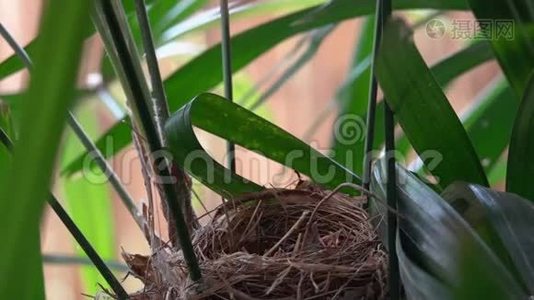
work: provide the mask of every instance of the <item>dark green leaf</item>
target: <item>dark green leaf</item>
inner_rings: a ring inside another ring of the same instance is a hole
[[[505,295],[507,298],[495,297],[491,299],[527,299],[526,293],[515,281],[513,277],[500,261],[474,231],[453,208],[446,201],[408,171],[398,165],[397,169],[399,230],[404,251],[421,269],[451,289],[454,293],[461,294],[471,287],[470,294],[475,299],[483,299],[481,295],[486,295],[487,290],[477,289],[474,285],[469,287],[463,286],[468,279],[465,267],[467,259],[469,267],[485,274],[485,276],[478,279],[483,286],[491,285],[493,294],[497,296]],[[386,187],[386,160],[382,159],[374,165],[372,180],[372,192],[382,194]],[[382,200],[376,205],[383,205]]]
[[[534,217],[534,206],[529,201],[514,194],[494,191],[490,189],[476,185],[461,183],[455,183],[444,191],[443,196],[473,227],[499,257],[516,278],[517,282],[521,283],[532,295],[534,291],[534,258],[532,254],[534,250],[534,237],[532,233],[532,221]]]
[[[532,158],[534,154],[534,76],[533,76],[526,90],[513,126],[513,131],[511,136],[508,157],[508,163],[506,179],[506,189],[510,192],[516,193],[534,202],[534,184],[531,182],[534,177],[534,161]]]
[[[468,1],[476,17],[482,22],[491,22],[491,36],[484,37],[490,39],[493,49],[500,64],[511,85],[519,97],[524,93],[530,76],[534,69],[534,40],[532,37],[534,33],[534,8],[532,4],[532,0],[470,0]]]
[[[451,290],[438,280],[419,267],[405,252],[403,246],[401,235],[397,234],[396,251],[399,262],[399,269],[401,278],[407,299],[412,300],[424,300],[428,299],[439,300],[447,300],[451,299]]]
[[[437,177],[441,186],[446,186],[457,179],[487,185],[487,179],[478,157],[461,123],[439,85],[433,77],[413,42],[411,30],[402,21],[394,20],[386,24],[382,46],[377,61],[377,77],[387,100],[397,119],[414,148],[420,156],[438,155],[443,159],[441,163],[434,167],[431,171]]]
[[[235,197],[244,192],[259,191],[261,187],[231,172],[212,159],[201,146],[193,130],[193,126],[200,128],[282,164],[310,177],[314,181],[332,189],[344,182],[350,182],[359,183],[359,178],[329,158],[321,154],[303,142],[276,126],[234,103],[214,94],[201,94],[173,115],[166,124],[165,130],[171,152],[175,161],[196,178],[211,189],[226,197]]]

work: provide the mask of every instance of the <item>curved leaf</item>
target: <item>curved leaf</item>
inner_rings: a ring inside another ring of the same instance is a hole
[[[530,294],[534,294],[534,248],[534,238],[532,234],[534,215],[534,205],[529,201],[514,194],[495,191],[481,186],[463,183],[456,183],[444,190],[443,197],[453,205],[462,215],[480,234],[494,250],[522,284],[526,286]]]
[[[262,190],[260,186],[245,179],[227,169],[214,160],[210,156],[201,146],[193,130],[193,126],[200,128],[282,164],[310,177],[314,181],[329,188],[334,188],[340,184],[346,182],[360,183],[360,179],[331,159],[321,154],[303,142],[278,127],[234,103],[214,94],[201,94],[173,115],[166,123],[165,131],[173,159],[193,176],[216,192],[226,197],[235,197],[242,193]]]
[[[529,84],[519,108],[515,121],[510,141],[506,179],[506,191],[516,193],[534,202],[534,184],[531,182],[534,177],[534,160],[532,159],[534,152],[534,75]]]
[[[432,170],[433,174],[439,178],[439,184],[444,187],[456,180],[463,180],[488,185],[486,177],[477,155],[461,123],[439,85],[433,77],[413,42],[410,29],[402,21],[394,20],[386,24],[382,46],[377,61],[377,77],[384,93],[385,98],[414,148],[421,157],[427,155],[431,152],[442,156],[443,161]]]
[[[471,287],[464,286],[469,280],[464,269],[467,265],[478,273],[483,273],[487,276],[479,278],[481,284],[485,287],[489,285],[494,296],[490,299],[526,299],[527,295],[523,289],[515,282],[513,277],[496,256],[455,210],[446,201],[408,171],[401,167],[397,166],[399,228],[404,250],[409,257],[426,272],[452,289],[454,295],[461,295]],[[372,187],[373,192],[385,189],[386,167],[386,160],[382,159],[376,163],[373,170]],[[476,299],[489,299],[479,297],[486,294],[487,290],[472,288],[469,293]],[[450,299],[466,299],[456,297]],[[410,247],[403,242],[407,241]]]

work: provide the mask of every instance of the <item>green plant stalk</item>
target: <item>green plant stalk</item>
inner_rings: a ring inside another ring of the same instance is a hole
[[[229,17],[228,0],[220,0],[221,28],[221,47],[223,70],[224,93],[226,99],[233,101],[232,68],[231,39],[230,34]],[[236,172],[235,151],[235,145],[228,141],[227,146],[228,165],[230,170],[235,173]]]
[[[144,0],[135,0],[135,6],[143,43],[143,47],[146,55],[147,65],[151,82],[153,100],[152,100],[155,124],[160,135],[162,144],[165,148],[167,145],[166,139],[163,133],[164,122],[169,118],[169,111],[167,99],[159,67],[150,24]],[[197,224],[194,220],[194,211],[190,210],[191,204],[191,194],[190,189],[187,184],[190,180],[182,168],[176,166],[174,162],[169,162],[171,173],[176,179],[176,183],[174,186],[178,194],[182,196],[178,199],[170,199],[170,201],[178,201],[187,216],[185,221],[194,228]],[[171,223],[175,222],[173,218],[172,220],[167,220]],[[167,216],[167,218],[172,218],[172,216]]]
[[[82,256],[69,255],[57,254],[43,254],[43,262],[47,264],[64,265],[84,265],[91,266],[94,264],[92,260]],[[116,271],[126,273],[131,269],[125,264],[115,260],[105,260],[104,262],[110,269],[114,269]]]
[[[140,229],[143,230],[145,222],[142,216],[138,210],[135,202],[110,165],[105,159],[100,151],[84,130],[73,114],[69,110],[68,114],[67,121],[72,130],[89,153],[94,154],[95,161],[104,174],[105,174],[129,212]]]
[[[144,51],[146,55],[147,66],[151,83],[152,91],[152,95],[154,99],[154,105],[155,117],[159,124],[163,124],[169,116],[169,110],[166,95],[164,89],[161,75],[157,58],[153,40],[150,23],[148,17],[144,0],[135,0],[135,7],[140,28]],[[162,131],[162,125],[157,129]]]
[[[371,81],[370,82],[366,124],[366,133],[364,146],[363,165],[363,172],[362,176],[364,189],[369,190],[370,185],[371,165],[372,164],[371,157],[374,143],[375,131],[376,108],[377,104],[377,93],[378,85],[376,77],[374,74],[374,66],[375,58],[377,57],[383,29],[383,23],[381,7],[381,0],[378,0],[377,3],[375,19],[375,35],[373,49],[373,57],[371,61],[370,72]]]
[[[133,62],[138,58],[133,56],[129,49],[128,42],[122,33],[123,31],[120,25],[119,18],[110,0],[99,0],[98,3],[105,22],[109,28],[109,34],[113,41],[112,49],[106,49],[110,52],[116,53],[117,57],[120,61],[127,81],[132,91],[131,99],[134,110],[139,119],[147,141],[151,153],[157,153],[163,151],[164,149],[158,134],[146,100],[141,86],[141,82]],[[176,229],[183,254],[189,270],[189,275],[193,281],[198,281],[201,277],[200,269],[195,255],[181,207],[172,199],[179,199],[173,185],[165,182],[162,186],[168,206],[173,216],[176,225]],[[164,160],[163,168],[155,168],[156,176],[161,179],[166,179],[171,178],[170,167],[168,161]]]
[[[387,229],[389,238],[388,241],[388,249],[390,254],[388,257],[388,269],[389,273],[388,282],[390,296],[392,300],[396,300],[400,299],[401,287],[398,261],[395,238],[397,231],[397,227],[398,217],[396,213],[397,207],[397,195],[395,149],[395,139],[394,130],[395,126],[394,115],[389,105],[385,101],[384,110],[385,144],[385,149],[387,164],[387,203],[390,208],[387,212]],[[391,17],[392,11],[392,7],[391,0],[379,0],[378,7],[377,19],[380,24],[379,30],[382,32],[385,22]],[[382,33],[380,33],[380,38],[375,39],[377,54],[380,47]],[[377,60],[375,56],[373,62]]]

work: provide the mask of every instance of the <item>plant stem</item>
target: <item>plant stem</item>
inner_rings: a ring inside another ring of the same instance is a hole
[[[54,195],[50,193],[47,201],[62,222],[98,270],[115,293],[119,299],[127,299],[128,295],[122,286],[92,246],[61,205]],[[2,128],[0,128],[0,140],[9,151],[12,151],[13,145],[12,141]]]
[[[152,35],[150,24],[147,13],[144,0],[135,0],[135,7],[142,38],[144,51],[146,56],[147,64],[152,90],[152,95],[155,99],[156,117],[160,119],[162,125],[169,116],[169,110],[159,67]]]
[[[90,266],[93,262],[89,259],[85,257],[80,256],[57,254],[43,254],[43,262],[48,264],[67,265],[71,265],[75,264],[80,265],[88,265]],[[125,264],[118,261],[112,260],[106,260],[105,263],[110,269],[114,269],[116,271],[123,272],[125,273],[129,271],[129,267]]]
[[[397,208],[396,164],[395,155],[395,138],[394,131],[395,125],[393,112],[385,99],[385,103],[384,107],[385,141],[385,146],[387,166],[387,203],[390,208],[387,213],[387,224],[389,259],[388,263],[389,269],[389,277],[388,279],[391,299],[396,300],[400,299],[401,287],[399,272],[398,259],[396,252],[396,242],[398,217],[395,212]],[[392,11],[391,0],[379,0],[379,16],[382,32],[385,22],[391,17]],[[380,40],[378,40],[377,48],[380,48]]]
[[[146,135],[147,144],[151,153],[161,153],[164,149],[158,134],[148,105],[141,87],[142,83],[141,75],[137,71],[134,63],[137,58],[133,56],[129,48],[125,35],[119,21],[120,16],[115,10],[110,0],[99,0],[97,7],[97,13],[102,14],[103,19],[109,30],[109,35],[112,39],[113,45],[107,45],[109,51],[115,51],[125,75],[125,78],[132,92],[130,101],[139,119],[141,127]],[[166,181],[161,184],[165,195],[165,200],[173,216],[176,226],[176,230],[183,254],[189,270],[189,275],[193,281],[197,281],[201,279],[201,274],[197,259],[193,249],[186,223],[184,219],[182,209],[174,199],[178,199],[176,190],[171,182],[167,182],[171,179],[170,166],[168,161],[164,158],[162,168],[155,167],[156,180]]]
[[[232,69],[231,50],[231,42],[229,21],[229,17],[228,0],[220,0],[221,26],[221,38],[222,56],[223,70],[224,92],[225,96],[229,101],[233,101]],[[235,156],[235,146],[233,143],[229,142],[227,146],[228,160],[228,165],[231,171],[235,173],[236,169]]]
[[[157,129],[160,134],[163,147],[167,145],[165,136],[163,133],[163,125],[169,117],[169,110],[165,91],[159,67],[153,38],[144,0],[135,0],[135,6],[143,43],[143,46],[146,57],[149,75],[151,81],[154,117]],[[179,197],[175,199],[168,200],[178,202],[182,209],[186,223],[191,230],[199,225],[191,204],[191,194],[189,186],[187,184],[190,180],[184,170],[173,163],[175,162],[170,162],[171,175],[176,176],[176,182],[174,186]],[[175,227],[175,220],[172,218],[172,214],[168,214],[166,217],[170,226]],[[173,235],[172,228],[168,233]],[[174,244],[174,237],[170,237]]]
[[[131,197],[118,177],[95,144],[88,136],[73,114],[69,111],[68,113],[67,122],[75,134],[86,149],[88,153],[94,155],[94,158],[97,164],[107,177],[113,187],[141,230],[144,230],[144,226],[145,222],[142,216],[139,212],[132,197]]]
[[[377,104],[377,92],[378,86],[376,77],[374,73],[374,64],[379,50],[379,46],[382,35],[383,27],[382,29],[383,23],[381,17],[381,11],[380,6],[381,0],[378,0],[376,8],[375,25],[375,36],[370,71],[371,80],[370,85],[368,103],[368,107],[366,123],[366,137],[364,147],[363,174],[363,187],[368,190],[370,186],[370,180],[372,161],[372,153],[374,141],[375,129],[376,108]]]

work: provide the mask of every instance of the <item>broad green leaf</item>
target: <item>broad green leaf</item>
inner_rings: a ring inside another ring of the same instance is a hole
[[[442,162],[430,171],[438,178],[440,186],[446,186],[457,179],[487,185],[487,179],[478,157],[461,123],[439,85],[433,77],[413,42],[411,30],[401,21],[393,20],[386,24],[381,50],[377,59],[376,74],[385,96],[399,123],[419,156],[438,155],[442,157]]]
[[[495,297],[491,299],[526,299],[528,294],[516,283],[512,275],[463,218],[441,197],[407,170],[398,165],[397,170],[398,211],[400,236],[404,251],[421,269],[451,289],[453,293],[461,294],[471,287],[463,286],[468,279],[465,267],[467,261],[470,267],[488,276],[479,278],[485,286],[490,285],[495,295],[505,295],[506,297]],[[382,159],[374,165],[372,180],[372,191],[382,195],[386,185],[386,160]],[[474,299],[485,299],[480,297],[486,294],[485,290],[476,289],[472,286],[470,292]],[[377,205],[383,205],[381,200]]]
[[[463,49],[441,60],[430,68],[430,70],[439,84],[444,89],[446,89],[452,81],[462,74],[494,59],[492,50],[489,44],[485,41],[475,41],[475,42]],[[407,155],[409,150],[411,149],[410,144],[406,136],[402,135],[397,142],[397,150],[401,152],[403,155]],[[377,112],[381,118],[383,108],[378,108]],[[379,140],[383,142],[383,135],[380,131]],[[383,103],[379,103],[379,105],[383,105]]]
[[[321,154],[303,142],[271,123],[234,103],[214,94],[201,94],[173,115],[166,123],[165,131],[173,159],[199,181],[218,193],[226,197],[234,197],[246,192],[259,191],[261,187],[231,172],[214,160],[210,156],[202,147],[193,130],[193,126],[202,129],[264,156],[308,176],[314,181],[329,188],[334,188],[344,182],[350,182],[359,183],[359,178],[331,159]]]
[[[467,243],[461,246],[461,253],[458,259],[460,278],[459,277],[460,284],[456,287],[454,287],[451,299],[460,300],[470,300],[475,299],[496,300],[527,299],[527,294],[518,294],[514,289],[503,285],[493,273],[495,270],[488,268],[484,268],[485,264],[482,258],[478,254],[475,248]]]
[[[476,67],[493,59],[493,53],[488,42],[478,41],[465,48],[441,60],[430,68],[430,70],[441,87],[446,88],[455,78],[468,71]],[[383,117],[383,107],[384,103],[381,99],[377,105],[375,125],[375,133],[374,148],[377,149],[384,143]],[[366,111],[364,107],[358,107],[367,104],[361,102],[359,95],[354,101],[350,102],[352,107],[348,107],[343,116],[347,113],[362,120],[366,117]],[[405,156],[411,148],[410,143],[406,136],[403,135],[398,138],[397,145],[397,150]],[[365,68],[357,67],[349,76],[349,80],[353,74],[361,75]],[[344,89],[340,95],[340,99],[344,99]],[[336,160],[342,161],[343,157],[336,156]],[[360,86],[359,91],[366,86]],[[353,164],[358,164],[357,160]]]
[[[489,84],[489,86],[479,93],[475,102],[461,118],[468,135],[477,153],[481,160],[481,163],[488,177],[489,177],[508,145],[512,129],[513,120],[518,108],[518,104],[515,100],[515,94],[506,81],[501,80]],[[404,136],[399,139],[399,143],[404,142],[402,149],[398,147],[399,151],[404,154],[410,149],[408,140]],[[495,181],[488,178],[492,185]]]
[[[7,181],[0,183],[3,190],[10,193],[1,193],[0,198],[3,208],[0,214],[0,225],[2,229],[3,245],[0,250],[0,299],[44,299],[42,271],[38,233],[43,204],[48,195],[49,186],[52,181],[54,159],[59,143],[68,106],[74,97],[75,83],[86,28],[83,24],[88,24],[90,2],[66,1],[57,0],[48,2],[42,24],[39,42],[36,45],[35,68],[26,97],[23,98],[20,138],[14,149],[13,163]]]
[[[530,76],[534,70],[534,40],[532,37],[534,33],[534,8],[531,0],[508,0],[504,1],[500,0],[467,0],[475,15],[481,23],[490,23],[490,36],[482,36],[490,40],[497,58],[505,74],[515,91],[517,96],[521,97],[525,90]]]
[[[232,39],[233,52],[235,57],[233,63],[233,71],[236,72],[260,55],[285,39],[301,32],[347,19],[372,13],[375,7],[374,2],[369,0],[362,1],[354,10],[352,1],[344,0],[334,6],[320,9],[321,18],[316,19],[314,23],[305,23],[296,27],[294,23],[311,12],[319,13],[314,9],[309,9],[279,18],[236,35]],[[221,82],[222,78],[220,64],[220,44],[214,46],[185,65],[166,80],[166,89],[171,111],[179,108],[196,95],[209,90]],[[126,132],[130,129],[121,120],[111,129],[98,140],[97,144],[102,152],[109,157],[113,155],[131,142],[131,137],[126,135],[114,136],[116,132]],[[458,0],[448,2],[443,0],[430,2],[405,0],[393,2],[398,9],[423,8],[448,9],[466,9],[465,3]],[[480,58],[479,63],[489,60],[487,47],[478,46],[473,50],[469,48],[458,52],[457,59],[450,58],[451,68],[464,73],[469,69],[461,67],[466,56]],[[83,157],[79,157],[63,172],[70,174],[77,172],[80,168]],[[105,145],[104,139],[106,139],[111,135],[116,146],[113,153],[106,153],[105,148],[100,148]],[[377,133],[381,134],[380,125],[381,109],[377,107]],[[443,80],[452,80],[449,75],[444,75]],[[263,36],[267,37],[258,41],[257,36]],[[443,69],[451,74],[445,66]],[[384,140],[377,136],[378,141]],[[453,67],[457,62],[459,67]],[[204,80],[198,80],[200,75]]]
[[[101,279],[104,279],[114,291],[118,297],[123,298],[127,295],[121,285],[101,259],[99,255],[72,219],[57,200],[54,195],[50,194],[47,198],[48,203],[56,215],[68,230],[74,239],[76,240],[83,251],[94,265],[99,273],[93,272],[102,274]],[[25,50],[18,44],[7,30],[0,24],[0,34],[24,63],[26,67],[30,68],[34,65]],[[14,135],[8,118],[0,130],[0,136],[3,146],[10,153],[13,149],[13,143],[10,137]],[[14,103],[9,101],[11,107],[20,107],[22,103],[19,100]],[[91,281],[95,287],[99,278],[95,277]],[[102,231],[107,233],[109,226]],[[88,193],[84,193],[82,197],[87,197]],[[98,217],[105,216],[101,212]],[[91,224],[91,228],[98,227]],[[13,100],[12,96],[7,98]],[[10,168],[6,165],[4,169]],[[92,205],[82,204],[90,207]],[[78,211],[85,211],[83,208]],[[24,97],[24,94],[18,97]],[[99,197],[100,200],[105,197]],[[98,222],[99,225],[104,222]],[[3,129],[10,129],[6,131]],[[10,163],[10,156],[8,160]]]
[[[0,130],[3,130],[8,136],[13,136],[13,128],[11,112],[9,106],[4,103],[0,103]],[[11,159],[10,156],[9,149],[0,142],[0,182],[3,182],[7,176],[6,172],[9,168]]]
[[[495,191],[481,186],[463,183],[455,183],[444,191],[443,196],[477,231],[499,256],[503,262],[516,277],[517,282],[519,282],[532,294],[534,290],[534,258],[532,254],[534,250],[534,238],[531,233],[533,228],[532,221],[534,217],[534,207],[531,202],[514,194]]]
[[[115,258],[115,252],[113,216],[112,203],[109,192],[104,180],[100,182],[95,182],[85,176],[78,177],[63,178],[62,185],[69,213],[91,244],[103,259],[111,259]],[[84,292],[88,294],[94,294],[101,289],[96,283],[104,283],[105,281],[98,271],[92,266],[85,266],[81,269],[84,288]],[[98,130],[98,126],[95,108],[85,103],[80,107],[78,107],[78,119],[83,123],[85,131],[93,136]],[[62,163],[69,162],[72,158],[85,149],[77,140],[74,134],[69,130],[66,138],[65,147],[62,157]],[[76,246],[78,255],[85,255],[83,250]]]
[[[506,178],[506,190],[510,192],[516,193],[534,202],[534,186],[531,181],[534,175],[534,162],[532,159],[534,152],[534,75],[529,84],[519,108],[513,127],[508,155],[508,162]]]

